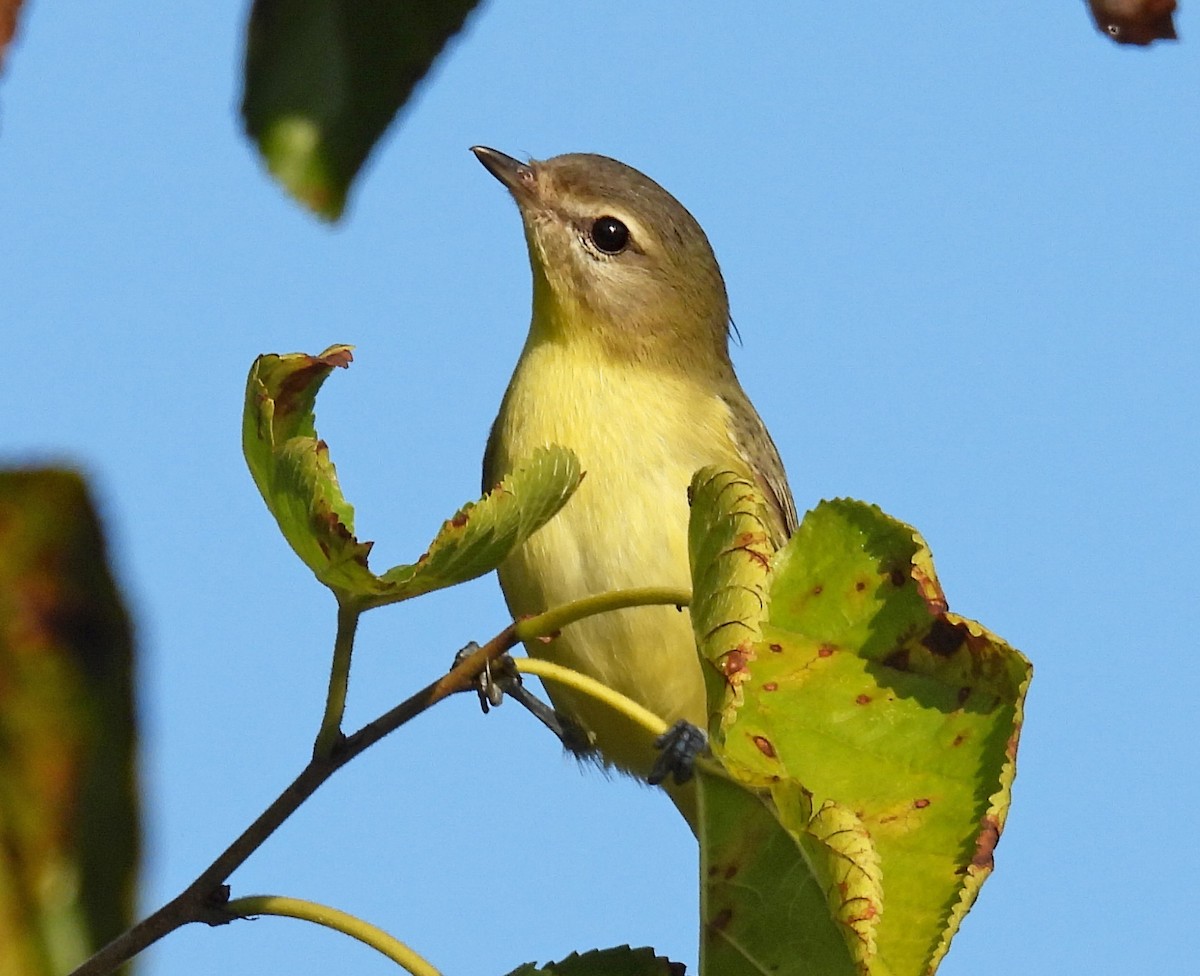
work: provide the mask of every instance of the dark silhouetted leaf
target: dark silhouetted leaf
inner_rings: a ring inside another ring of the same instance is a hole
[[[632,949],[628,945],[615,948],[576,953],[558,962],[543,965],[527,964],[513,971],[509,976],[684,976],[685,967],[658,955],[650,948]]]

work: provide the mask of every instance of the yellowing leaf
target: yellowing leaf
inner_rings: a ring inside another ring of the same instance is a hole
[[[713,749],[736,781],[759,797],[767,796],[813,879],[822,886],[858,971],[867,974],[931,974],[992,866],[991,855],[1006,817],[1025,692],[1032,671],[1024,657],[977,624],[949,612],[924,541],[910,528],[866,504],[846,500],[823,503],[808,514],[790,543],[772,558],[765,579],[737,554],[735,527],[754,511],[751,479],[741,478],[735,505],[728,492],[705,489],[723,474],[707,469],[693,483],[694,620],[703,658],[724,661],[725,689],[713,701]],[[729,667],[726,633],[752,635],[758,637],[737,642],[736,667]],[[782,902],[790,882],[781,879],[779,889],[754,895],[767,905]],[[804,874],[779,854],[789,879]],[[727,624],[719,618],[722,605],[731,609]],[[825,919],[804,921],[824,931]],[[752,620],[751,604],[765,608]]]
[[[693,601],[689,609],[705,673],[710,715],[710,734],[719,742],[742,703],[741,686],[750,673],[746,670],[761,639],[761,622],[766,611],[770,560],[774,552],[766,526],[766,511],[759,492],[748,473],[709,467],[698,474],[690,488],[694,515],[689,524],[689,558],[693,580]]]
[[[316,432],[314,410],[316,393],[335,367],[347,367],[352,359],[350,346],[336,345],[317,356],[298,354],[259,356],[248,377],[243,425],[243,450],[253,478],[286,540],[316,576],[342,600],[365,608],[399,601],[488,573],[565,504],[583,477],[573,453],[555,446],[539,450],[483,499],[466,505],[446,521],[428,549],[417,561],[377,575],[368,567],[369,542],[360,542],[354,535],[352,506],[343,496],[327,446]]]
[[[536,450],[528,460],[479,501],[463,506],[455,516],[446,521],[426,552],[415,564],[396,567],[386,572],[379,581],[377,593],[367,604],[376,605],[393,602],[479,576],[494,569],[513,550],[558,512],[577,488],[583,477],[577,458],[571,451],[553,446]]]

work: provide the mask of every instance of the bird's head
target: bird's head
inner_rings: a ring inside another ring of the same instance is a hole
[[[700,364],[723,370],[727,364],[728,303],[724,282],[706,234],[689,212],[668,192],[640,172],[611,158],[590,154],[571,154],[525,163],[492,149],[473,147],[477,158],[509,191],[519,207],[524,224],[534,279],[534,338],[555,341],[594,341],[617,356],[695,370]]]

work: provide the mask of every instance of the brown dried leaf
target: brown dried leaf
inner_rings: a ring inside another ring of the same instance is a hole
[[[5,56],[10,43],[15,36],[19,10],[21,6],[21,0],[0,0],[0,71],[4,66]]]
[[[1177,36],[1173,21],[1173,14],[1177,6],[1176,0],[1089,0],[1089,5],[1098,28],[1119,44],[1146,46],[1157,40],[1176,40]]]

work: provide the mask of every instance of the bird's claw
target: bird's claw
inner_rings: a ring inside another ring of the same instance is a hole
[[[517,697],[513,689],[521,687],[520,677],[510,656],[505,654],[494,660],[487,661],[483,670],[476,679],[476,690],[482,710],[486,715],[492,708],[500,706],[506,694]],[[472,640],[455,654],[454,666],[458,665],[467,657],[479,650],[479,645]]]
[[[523,706],[554,734],[568,751],[580,757],[592,754],[595,748],[590,735],[581,726],[554,710],[525,687],[515,663],[509,654],[503,654],[494,660],[488,662],[476,680],[476,689],[482,709],[485,714],[502,703],[505,697],[509,697]],[[456,665],[480,648],[475,642],[470,642],[455,655]]]

